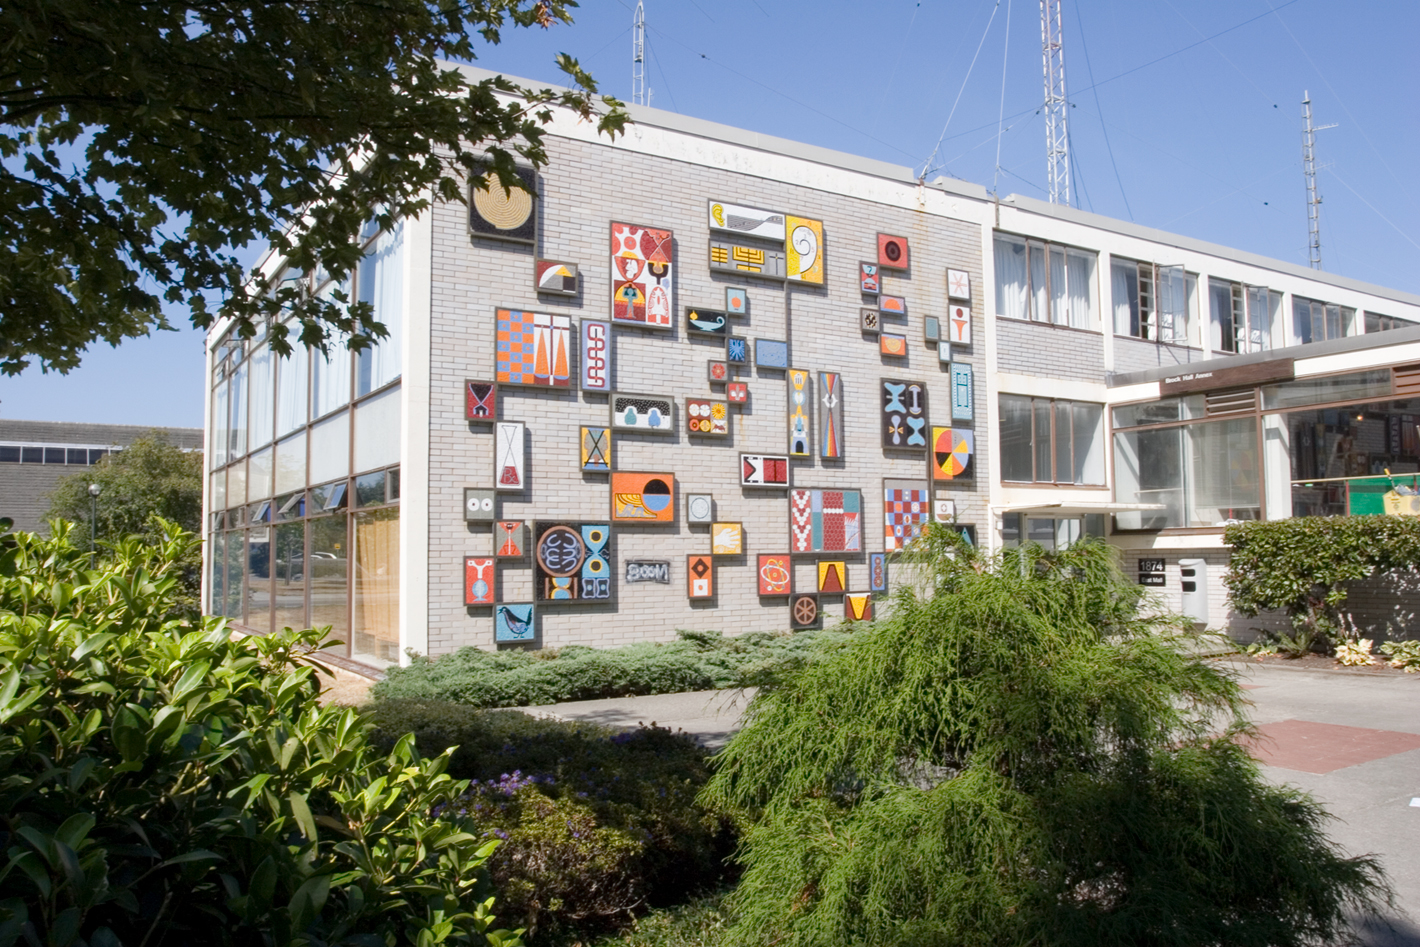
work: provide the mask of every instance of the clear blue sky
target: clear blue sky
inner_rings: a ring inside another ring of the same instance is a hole
[[[1062,0],[1076,204],[1086,209],[1301,264],[1307,262],[1307,231],[1300,149],[1302,94],[1309,89],[1317,124],[1339,124],[1318,134],[1324,269],[1420,294],[1420,59],[1412,46],[1420,30],[1420,2],[1399,0],[1344,4],[1307,0]],[[647,0],[648,76],[655,107],[922,169],[948,122],[934,172],[1042,198],[1045,172],[1039,3],[1034,0],[879,0],[869,3],[738,0]],[[70,376],[27,374],[0,382],[0,417],[199,426],[203,364],[201,334],[189,330],[92,350]],[[479,65],[536,81],[559,82],[553,58],[561,50],[578,57],[608,92],[629,100],[632,6],[619,0],[586,0],[572,27],[505,33],[504,45],[485,49]],[[1005,119],[997,168],[997,127],[1003,99]]]

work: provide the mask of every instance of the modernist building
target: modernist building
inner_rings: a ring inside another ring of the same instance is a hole
[[[205,433],[199,428],[153,428],[131,425],[113,425],[78,422],[57,422],[4,419],[0,421],[0,517],[11,518],[15,530],[34,531],[46,529],[43,519],[49,509],[49,496],[62,478],[79,473],[113,451],[121,450],[138,438],[157,433],[173,445],[186,450],[201,450]]]
[[[376,664],[504,641],[553,646],[670,639],[677,629],[774,630],[859,616],[893,577],[892,553],[929,517],[946,520],[988,549],[1028,539],[1053,545],[1100,533],[1127,550],[1129,569],[1204,622],[1224,626],[1222,526],[1229,521],[1346,510],[1348,476],[1420,469],[1420,327],[1420,297],[1175,235],[944,178],[919,183],[909,169],[636,106],[633,126],[613,142],[567,113],[551,124],[535,199],[495,187],[370,237],[353,292],[372,303],[391,336],[372,350],[274,358],[262,339],[243,343],[214,328],[209,345],[209,607],[252,628],[332,624],[355,659]]]

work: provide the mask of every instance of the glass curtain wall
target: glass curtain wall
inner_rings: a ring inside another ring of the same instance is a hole
[[[399,660],[398,501],[405,248],[402,226],[386,232],[368,228],[365,254],[353,277],[354,299],[370,302],[389,335],[357,355],[348,351],[346,336],[329,340],[326,351],[298,349],[287,357],[276,356],[265,341],[225,340],[214,353],[211,475],[213,516],[209,526],[211,557],[209,609],[263,633],[275,628],[329,625],[345,653],[377,665]],[[317,294],[332,297],[338,287],[321,276],[288,276]]]

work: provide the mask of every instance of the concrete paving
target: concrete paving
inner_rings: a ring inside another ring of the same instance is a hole
[[[1335,818],[1327,832],[1347,853],[1378,855],[1396,891],[1398,910],[1381,925],[1370,924],[1360,933],[1367,947],[1420,947],[1420,808],[1409,803],[1420,796],[1420,748],[1412,748],[1420,731],[1420,675],[1389,676],[1293,669],[1284,665],[1232,662],[1254,705],[1252,715],[1264,735],[1257,751],[1268,779],[1301,787],[1320,801]],[[526,709],[563,718],[629,728],[652,723],[688,732],[710,747],[720,749],[733,734],[753,691],[702,691],[688,693],[574,702]]]

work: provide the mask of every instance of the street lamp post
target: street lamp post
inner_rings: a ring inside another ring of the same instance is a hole
[[[98,483],[91,483],[88,488],[88,492],[91,498],[91,541],[90,545],[91,553],[91,561],[94,557],[96,552],[96,534],[97,500],[103,490]]]

